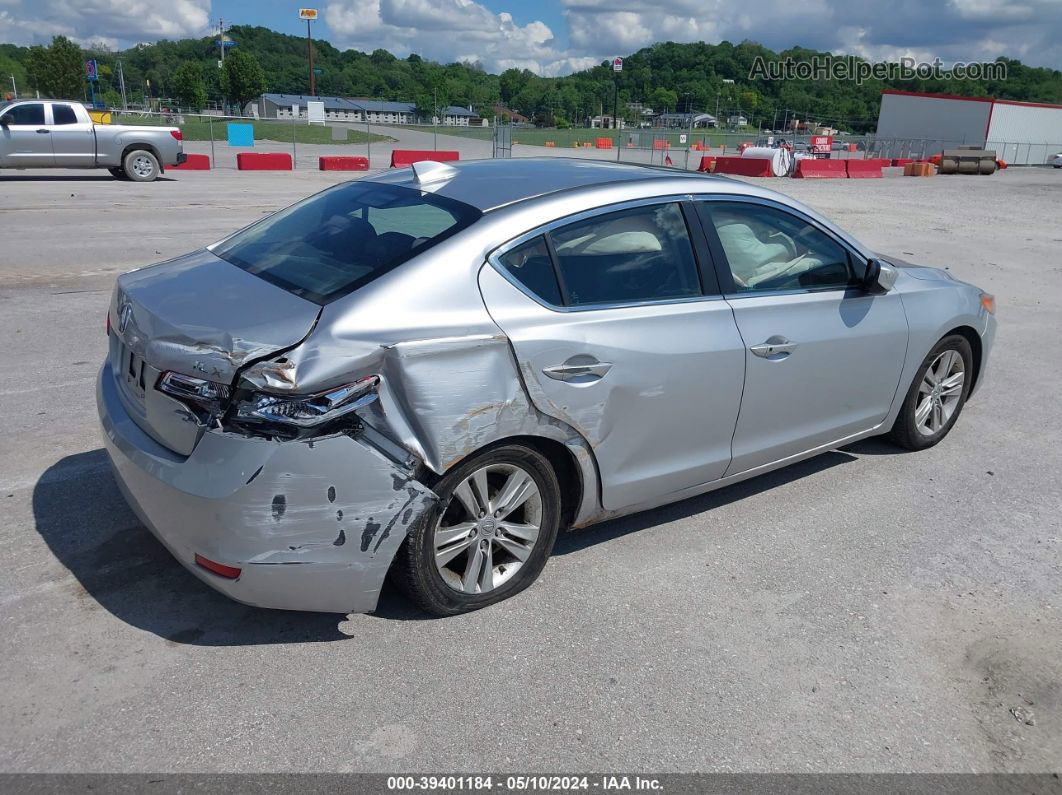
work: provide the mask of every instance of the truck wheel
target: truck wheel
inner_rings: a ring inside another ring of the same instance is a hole
[[[109,168],[108,170],[114,178],[120,180],[124,180],[128,179],[127,175],[123,169],[119,167],[115,167],[113,168]]]
[[[123,161],[123,169],[128,178],[133,181],[142,182],[154,181],[159,175],[160,168],[157,158],[148,150],[133,150],[126,155]]]

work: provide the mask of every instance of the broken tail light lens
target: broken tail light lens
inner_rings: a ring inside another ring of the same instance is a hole
[[[996,306],[995,302],[995,298],[993,295],[986,293],[981,293],[980,300],[981,306],[990,314],[994,315]]]
[[[171,371],[167,371],[160,376],[157,387],[160,391],[170,395],[184,402],[206,410],[213,413],[219,411],[222,405],[229,397],[231,392],[228,386],[203,379],[187,376]]]
[[[270,422],[304,428],[317,426],[348,414],[374,402],[378,396],[376,389],[379,382],[378,376],[373,375],[361,379],[353,383],[340,386],[322,392],[306,395],[284,395],[256,392],[237,406],[236,419],[245,422]]]

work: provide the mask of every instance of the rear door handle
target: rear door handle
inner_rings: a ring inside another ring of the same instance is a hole
[[[749,350],[755,355],[762,358],[776,359],[785,358],[795,350],[797,344],[779,335],[774,335],[764,342],[750,347]]]
[[[37,129],[36,132],[38,134],[47,134],[51,131],[50,130],[41,128],[43,129]]]
[[[596,362],[585,364],[567,364],[543,368],[542,372],[547,376],[556,380],[569,381],[579,377],[591,376],[596,379],[604,376],[612,367],[612,363],[602,362]]]

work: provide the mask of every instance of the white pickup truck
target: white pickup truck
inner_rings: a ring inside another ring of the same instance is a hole
[[[131,126],[94,123],[83,105],[75,102],[43,100],[18,100],[0,104],[0,168],[107,168],[115,177],[141,182],[152,182],[169,166],[181,164],[185,159],[181,131],[176,128],[153,126]]]

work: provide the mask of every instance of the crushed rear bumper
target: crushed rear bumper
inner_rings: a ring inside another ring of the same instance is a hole
[[[276,442],[207,430],[189,457],[180,456],[154,441],[131,419],[120,400],[110,363],[102,368],[97,384],[97,400],[104,441],[122,492],[137,515],[182,564],[207,584],[237,601],[260,607],[342,613],[373,611],[389,567],[404,538],[432,509],[438,498],[403,467],[363,440],[342,435],[312,442]],[[238,579],[226,579],[195,564],[196,553],[214,562],[242,569]]]

